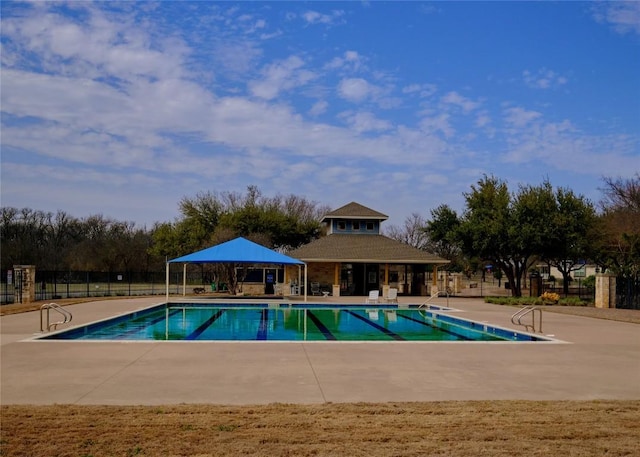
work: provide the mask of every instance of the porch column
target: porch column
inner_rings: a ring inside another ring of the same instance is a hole
[[[332,294],[335,298],[340,296],[340,275],[341,263],[335,263],[334,272],[334,282],[332,286]]]
[[[439,293],[438,289],[437,280],[437,264],[433,265],[433,277],[431,289],[431,296],[435,296]]]
[[[385,275],[382,288],[382,297],[387,299],[390,286],[389,288],[389,265],[387,262],[385,265],[384,275]]]

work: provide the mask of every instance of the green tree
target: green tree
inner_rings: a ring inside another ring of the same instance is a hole
[[[461,222],[456,212],[447,205],[441,205],[431,211],[431,218],[424,228],[424,232],[427,234],[428,242],[426,246],[429,251],[441,257],[451,261],[450,267],[461,272],[464,268],[464,263],[463,254],[460,248],[459,237],[459,231]]]
[[[604,178],[605,186],[602,190],[604,195],[601,205],[602,210],[601,221],[604,232],[603,250],[601,248],[599,260],[601,264],[617,275],[630,287],[640,274],[640,174],[636,173],[634,177],[628,179],[616,178]],[[632,293],[626,293],[627,300],[631,301]],[[626,306],[632,306],[629,301]]]
[[[456,240],[466,257],[481,259],[492,263],[493,267],[503,272],[509,283],[513,296],[522,296],[523,280],[528,270],[540,254],[544,252],[549,239],[553,236],[553,228],[546,222],[550,215],[554,214],[555,199],[551,185],[547,182],[540,186],[521,186],[516,194],[511,194],[506,183],[494,177],[485,176],[465,194],[466,208],[458,227],[447,235],[449,239]],[[449,217],[448,212],[443,213]]]
[[[321,232],[320,219],[329,209],[295,195],[267,197],[255,186],[249,186],[246,193],[226,192],[218,194],[210,192],[200,193],[192,198],[186,197],[181,200],[180,207],[182,217],[173,223],[157,224],[153,230],[153,246],[150,251],[157,256],[173,258],[242,236],[266,247],[283,251],[300,246],[320,236]],[[204,275],[227,282],[230,291],[234,292],[238,283],[237,265],[210,265],[203,268]]]
[[[545,222],[545,231],[544,250],[541,254],[543,259],[556,268],[563,275],[563,293],[567,297],[572,272],[581,268],[587,259],[593,258],[595,250],[591,247],[598,245],[599,235],[596,210],[594,206],[582,196],[578,196],[568,189],[558,188],[554,195],[553,205],[549,210],[549,215]]]
[[[178,256],[239,236],[251,239],[270,248],[285,250],[305,244],[320,236],[320,220],[327,208],[294,195],[285,196],[265,197],[256,186],[249,186],[246,194],[234,193],[215,194],[210,192],[197,194],[194,198],[183,198],[179,207],[183,217],[174,223],[157,225],[153,232],[154,243],[153,252],[158,255]]]

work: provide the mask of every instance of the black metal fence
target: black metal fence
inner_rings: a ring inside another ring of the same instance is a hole
[[[640,309],[640,275],[636,275],[635,277],[618,277],[616,280],[616,308],[631,309]]]
[[[51,300],[72,298],[149,295],[161,295],[166,293],[166,271],[154,272],[122,272],[54,271],[36,270],[36,283],[35,300]],[[6,270],[2,270],[0,285],[0,304],[10,304],[16,301],[16,287],[13,275]],[[169,277],[170,293],[176,294],[182,293],[183,280],[182,271],[171,271]],[[207,284],[208,280],[200,269],[192,269],[187,272],[187,286]]]

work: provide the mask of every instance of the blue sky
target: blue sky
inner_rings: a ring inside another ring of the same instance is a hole
[[[443,203],[461,211],[465,192],[486,173],[506,180],[514,191],[521,184],[540,184],[544,179],[598,201],[603,176],[629,178],[640,171],[640,2],[154,2],[62,3],[1,2],[1,87],[2,205],[52,211],[62,210],[78,218],[97,214],[150,227],[155,222],[170,222],[179,216],[178,201],[202,192],[244,192],[249,185],[257,185],[265,195],[295,194],[335,209],[353,200],[391,216],[388,224],[401,225],[412,212],[428,218],[430,210]]]

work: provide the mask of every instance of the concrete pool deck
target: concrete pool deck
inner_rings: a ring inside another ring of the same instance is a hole
[[[40,327],[38,311],[0,317],[0,404],[69,404],[148,405],[191,403],[235,404],[420,401],[467,400],[557,400],[640,399],[640,325],[636,324],[545,312],[543,318],[543,332],[563,342],[542,343],[410,342],[375,343],[345,342],[117,342],[34,341]],[[98,320],[163,302],[163,297],[97,301],[64,307],[73,314],[73,322],[65,328]],[[517,328],[509,321],[516,308],[483,303],[482,299],[438,298],[430,303],[457,308],[456,316],[508,328]],[[340,303],[363,303],[364,297],[340,297]],[[400,297],[401,303],[420,303],[419,297]],[[331,298],[309,297],[310,301],[331,303]]]

